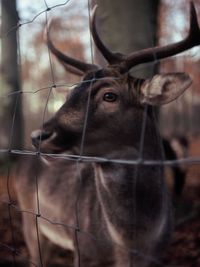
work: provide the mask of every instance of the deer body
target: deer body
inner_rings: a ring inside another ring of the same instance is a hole
[[[200,33],[193,4],[191,4],[191,29],[189,35],[184,41],[162,48],[152,48],[127,56],[110,52],[104,45],[97,34],[95,26],[95,13],[93,14],[91,29],[95,43],[109,63],[108,68],[102,69],[95,65],[84,63],[66,56],[56,49],[48,36],[48,45],[50,49],[58,58],[67,70],[83,76],[83,81],[70,92],[65,103],[52,118],[43,125],[41,129],[33,132],[31,136],[33,145],[38,149],[43,158],[48,161],[48,165],[42,162],[39,157],[34,159],[31,165],[27,164],[23,170],[17,182],[17,192],[21,209],[30,211],[38,216],[23,213],[24,233],[32,261],[39,266],[45,266],[51,255],[52,243],[74,251],[75,259],[75,266],[89,267],[94,266],[127,266],[142,267],[159,265],[159,260],[169,238],[172,226],[170,203],[163,175],[163,165],[145,165],[142,161],[149,160],[155,161],[163,159],[163,151],[161,141],[157,129],[153,110],[151,106],[165,104],[171,102],[184,92],[191,85],[191,80],[187,74],[180,73],[157,75],[149,80],[135,78],[127,73],[130,68],[142,62],[148,62],[155,58],[155,53],[160,58],[168,57],[200,43]],[[52,161],[48,153],[60,154],[64,153],[79,156],[99,157],[108,159],[101,161],[90,161],[56,158]],[[128,164],[132,161],[138,160],[138,164]],[[38,236],[40,245],[38,250]]]
[[[153,262],[154,264],[165,245],[171,231],[171,220],[169,202],[167,192],[163,184],[161,170],[157,171],[150,168],[136,170],[136,167],[111,164],[101,164],[79,163],[80,174],[77,170],[77,163],[66,162],[66,160],[57,160],[48,167],[41,163],[41,170],[38,174],[38,189],[40,208],[40,213],[43,217],[39,219],[40,244],[44,263],[49,259],[52,244],[58,245],[64,248],[75,252],[75,260],[77,256],[77,245],[74,241],[75,228],[77,224],[76,217],[76,206],[77,196],[79,195],[78,213],[80,233],[78,233],[78,244],[81,256],[81,266],[122,266],[130,263],[131,254],[136,266],[147,266]],[[37,213],[37,206],[35,184],[33,184],[34,178],[34,173],[31,169],[30,181],[24,180],[21,175],[21,181],[18,185],[19,198],[22,209],[31,211]],[[24,214],[24,223],[29,228],[25,232],[26,241],[30,248],[30,252],[32,254],[32,261],[36,263],[40,266],[40,262],[34,216]],[[132,151],[128,151],[124,155],[124,159],[132,159],[133,155]],[[33,192],[30,197],[34,203],[31,203],[27,198],[27,192]],[[60,225],[52,225],[49,221],[56,223],[60,223]],[[150,179],[146,182],[147,172]],[[47,243],[51,244],[48,250]],[[48,218],[49,222],[42,218]],[[151,190],[148,189],[151,183]],[[134,191],[137,195],[132,195]],[[116,156],[120,156],[117,152]]]

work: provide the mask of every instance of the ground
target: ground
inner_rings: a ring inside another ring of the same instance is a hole
[[[163,261],[163,266],[200,267],[200,164],[197,164],[187,167],[187,175],[185,187],[181,197],[176,200],[174,205],[175,221],[176,225],[168,249],[165,254]],[[8,205],[8,195],[9,193],[14,201],[15,199],[15,194],[11,186],[9,186],[11,192],[7,192],[8,177],[4,171],[4,175],[0,177],[1,186],[0,189],[0,211],[1,215],[0,228],[0,266],[4,267],[17,266],[23,267],[28,265],[28,255],[21,230],[21,218],[19,212]],[[55,260],[52,266],[72,266],[72,255],[61,250],[60,253],[55,253]],[[190,145],[189,152],[189,156],[199,156],[200,152],[200,138],[193,140]],[[13,246],[17,248],[14,254],[12,250]],[[62,264],[68,260],[69,264]]]

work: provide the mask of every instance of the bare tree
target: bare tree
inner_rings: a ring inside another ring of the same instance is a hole
[[[23,130],[22,107],[22,101],[21,94],[16,93],[20,90],[20,78],[18,60],[17,37],[17,31],[15,27],[18,23],[19,19],[18,14],[16,8],[16,0],[2,0],[1,3],[2,18],[1,37],[2,35],[1,50],[2,59],[1,66],[1,84],[2,82],[1,94],[8,95],[2,105],[1,103],[0,117],[1,127],[1,132],[0,139],[1,147],[18,149],[22,147],[23,137]]]
[[[134,51],[149,47],[155,46],[157,38],[157,17],[159,2],[159,0],[150,1],[148,0],[123,0],[125,1],[117,0],[113,1],[105,0],[92,0],[92,7],[96,4],[98,5],[98,11],[97,22],[100,34],[108,47],[117,52],[121,52],[126,54]],[[152,76],[155,70],[155,64],[147,67],[140,67],[133,73],[137,76],[145,77]],[[95,59],[97,62],[102,64],[102,58],[100,54],[95,51]]]

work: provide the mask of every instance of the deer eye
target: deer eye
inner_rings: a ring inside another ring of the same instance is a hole
[[[104,94],[103,99],[104,101],[111,102],[115,102],[117,99],[117,95],[116,94],[111,92],[108,92]]]

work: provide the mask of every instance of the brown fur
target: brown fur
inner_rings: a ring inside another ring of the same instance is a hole
[[[31,167],[26,167],[21,174],[17,183],[17,190],[21,209],[37,213],[36,188],[35,181],[37,177],[40,213],[42,217],[38,219],[40,244],[42,252],[44,267],[50,258],[52,242],[64,248],[74,250],[75,256],[75,262],[78,261],[77,249],[74,240],[75,227],[77,228],[76,209],[78,213],[80,232],[78,232],[79,248],[81,256],[81,266],[117,266],[128,265],[131,260],[137,266],[148,266],[157,261],[160,256],[160,252],[164,247],[170,234],[171,224],[170,206],[164,181],[162,167],[140,166],[112,163],[78,163],[62,159],[56,159],[47,166],[38,159],[34,159]],[[104,88],[99,81],[98,90],[93,83],[96,93],[91,97],[83,151],[84,155],[104,157],[110,159],[137,160],[139,155],[141,127],[145,108],[134,98],[135,92],[119,80],[107,84]],[[86,113],[86,103],[77,100],[76,107],[72,107],[74,104],[73,99],[77,92],[73,91],[66,102],[50,121],[44,124],[40,134],[52,132],[55,136],[40,140],[39,133],[33,134],[33,143],[40,148],[42,152],[62,152],[79,155],[82,135],[84,117],[77,115]],[[154,160],[162,158],[162,150],[159,136],[155,127],[151,109],[147,116],[146,132],[144,142],[143,158]],[[35,224],[35,215],[23,214],[25,236],[32,260],[40,266],[40,262]],[[118,95],[118,100],[112,103],[103,101],[103,96],[107,91],[114,92]],[[81,90],[74,88],[82,95],[81,99],[86,99],[91,88],[89,83],[88,87]],[[70,115],[75,113],[78,117],[72,119]],[[67,226],[54,225],[49,222],[63,224]],[[77,120],[81,120],[79,124],[73,125]],[[78,211],[76,204],[78,198]],[[42,218],[47,218],[50,222]]]
[[[127,74],[128,70],[135,65],[154,60],[171,56],[199,44],[200,31],[194,7],[191,3],[191,25],[188,37],[182,41],[162,48],[158,47],[133,53],[128,56],[122,54],[110,52],[104,45],[96,32],[95,23],[95,12],[93,13],[91,30],[95,43],[109,63],[108,68],[102,69],[98,66],[81,62],[65,55],[55,48],[47,33],[48,46],[64,66],[68,65],[85,74],[83,81],[72,90],[65,103],[53,117],[42,126],[40,130],[32,134],[32,143],[41,153],[61,153],[94,157],[94,162],[74,161],[70,159],[55,159],[46,165],[38,157],[32,159],[29,164],[24,158],[23,166],[16,184],[20,208],[29,212],[23,212],[23,229],[32,262],[39,266],[46,266],[51,259],[51,250],[54,243],[62,247],[74,251],[75,261],[73,266],[90,267],[117,267],[126,266],[143,267],[159,265],[159,260],[165,248],[170,236],[172,225],[170,203],[164,179],[162,166],[156,165],[144,165],[141,160],[148,160],[159,161],[163,159],[163,150],[156,124],[152,107],[147,105],[159,105],[171,102],[183,93],[191,84],[191,78],[185,73],[173,73],[158,75],[149,80],[136,79]],[[95,162],[96,157],[106,158],[106,161]],[[138,165],[128,164],[131,160],[138,161]],[[37,245],[39,236],[40,251]],[[124,160],[121,163],[113,160]],[[45,160],[51,159],[46,155]],[[140,139],[144,132],[143,140]],[[38,236],[36,229],[38,224]],[[41,249],[42,263],[40,256]]]

